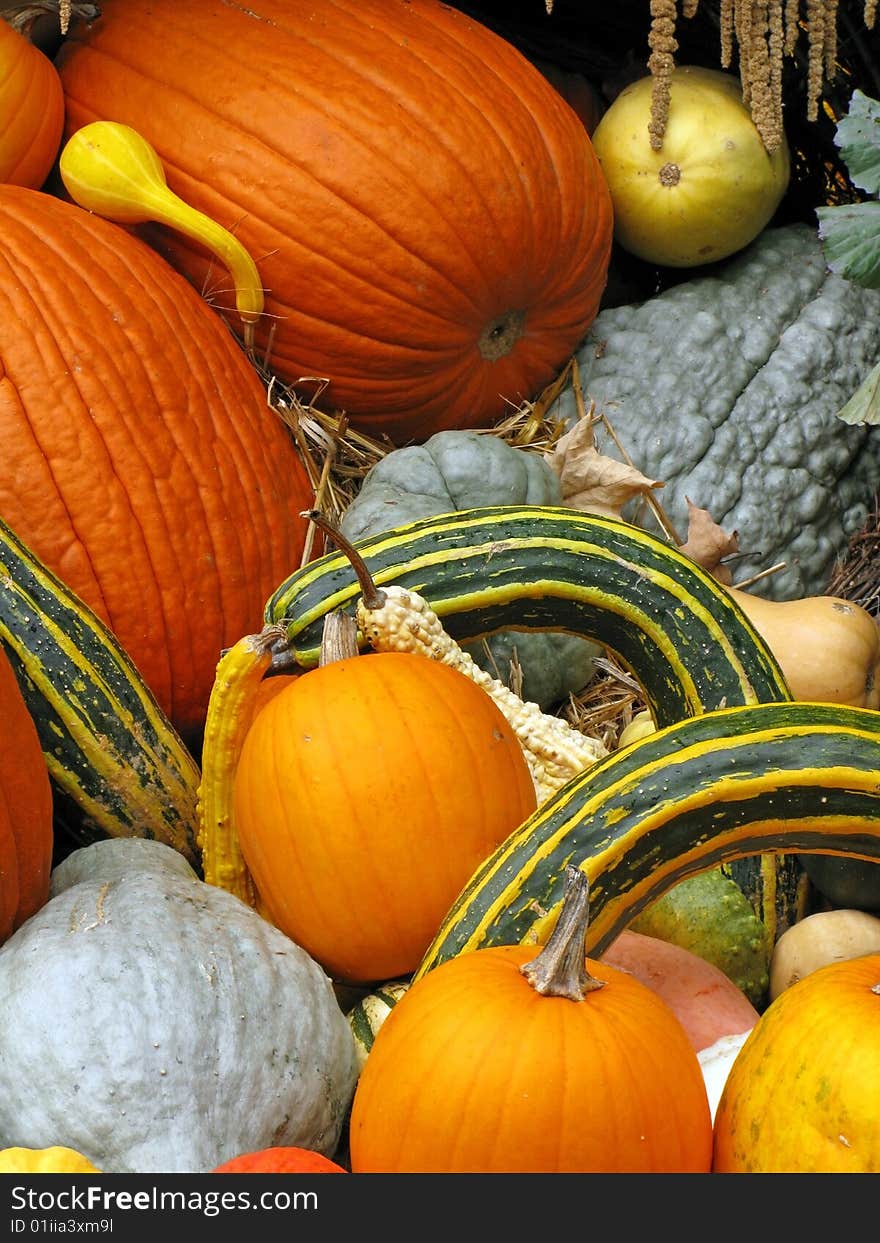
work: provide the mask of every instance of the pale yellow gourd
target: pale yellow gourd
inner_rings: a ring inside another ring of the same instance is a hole
[[[880,953],[880,918],[865,911],[843,908],[826,911],[818,911],[797,922],[785,931],[774,947],[770,962],[769,996],[771,1001],[792,985],[818,969],[830,964],[869,954]]]
[[[604,114],[591,138],[613,200],[615,238],[621,247],[651,264],[684,268],[714,263],[739,251],[755,239],[772,218],[788,186],[791,160],[784,136],[773,154],[769,154],[746,106],[738,76],[699,66],[678,66],[671,75],[669,114],[661,144],[655,143],[651,128],[654,80],[651,74],[625,87]]]
[[[652,714],[649,709],[642,709],[634,715],[632,719],[620,732],[617,745],[618,749],[649,735],[656,729]]]

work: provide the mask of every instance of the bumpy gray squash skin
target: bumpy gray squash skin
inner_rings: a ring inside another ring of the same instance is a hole
[[[666,484],[658,498],[683,538],[687,532],[687,499],[707,511],[725,530],[738,532],[743,557],[735,564],[738,581],[785,560],[788,566],[752,588],[771,599],[792,599],[825,591],[837,556],[845,553],[848,537],[863,527],[880,475],[880,431],[846,424],[835,416],[880,358],[880,295],[829,273],[815,229],[798,224],[765,231],[749,248],[706,275],[688,280],[642,303],[602,310],[577,354],[585,397],[607,414],[625,450],[643,473]],[[597,446],[609,456],[620,457],[613,441],[596,426]],[[570,421],[577,413],[569,390],[557,410]]]
[[[357,1068],[353,1036],[324,971],[299,947],[230,893],[200,882],[175,850],[154,841],[117,839],[79,849],[55,869],[51,900],[0,948],[0,989],[4,1018],[0,1034],[0,1147],[66,1145],[84,1154],[102,1171],[113,1173],[206,1173],[234,1155],[275,1145],[300,1145],[331,1155],[337,1146],[356,1082]]]
[[[560,481],[540,454],[514,447],[495,436],[457,430],[437,433],[421,444],[394,450],[378,461],[366,475],[359,492],[341,519],[341,532],[351,540],[378,533],[402,523],[477,506],[507,504],[561,505]],[[598,646],[577,636],[506,631],[465,647],[472,659],[492,676],[511,686],[511,667],[514,657],[523,672],[522,697],[547,709],[586,687],[594,673]]]

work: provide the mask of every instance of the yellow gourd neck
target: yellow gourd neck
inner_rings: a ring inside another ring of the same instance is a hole
[[[60,175],[68,192],[77,204],[116,223],[135,224],[154,221],[172,228],[197,241],[218,257],[228,269],[235,285],[236,307],[243,324],[246,348],[252,348],[254,326],[263,312],[264,298],[259,272],[250,254],[234,236],[214,220],[184,202],[168,187],[163,166],[155,150],[135,129],[117,122],[97,121],[83,127],[74,133],[63,148],[59,163]]]

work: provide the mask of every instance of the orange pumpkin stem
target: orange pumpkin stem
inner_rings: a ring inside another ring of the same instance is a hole
[[[590,975],[586,967],[585,940],[589,917],[589,883],[586,874],[572,865],[566,867],[566,886],[564,899],[554,929],[538,957],[522,965],[520,970],[539,994],[565,997],[574,1001],[582,1001],[588,993],[604,986],[604,982]]]
[[[350,561],[358,582],[365,606],[371,610],[381,609],[386,601],[386,594],[375,584],[363,559],[353,545],[335,526],[327,517],[317,510],[307,510],[300,515],[312,522],[334,542],[338,548]]]

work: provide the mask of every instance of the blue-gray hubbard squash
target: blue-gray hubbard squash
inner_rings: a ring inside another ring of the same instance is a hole
[[[352,1034],[325,973],[307,953],[229,892],[199,881],[181,854],[163,843],[127,838],[101,841],[73,852],[53,871],[50,900],[0,948],[0,987],[5,1014],[0,1037],[0,1147],[68,1146],[108,1173],[205,1173],[237,1154],[277,1144],[308,1147],[329,1156],[336,1149],[358,1071]]]
[[[880,294],[830,273],[815,230],[803,223],[765,230],[748,248],[711,270],[640,303],[602,310],[577,353],[585,396],[607,414],[623,447],[643,474],[663,481],[662,506],[683,536],[687,532],[688,498],[727,530],[739,533],[738,581],[783,561],[786,567],[755,585],[754,592],[783,601],[825,591],[836,558],[845,551],[848,537],[864,525],[880,475],[880,432],[835,418],[880,358]],[[613,441],[597,427],[597,446],[610,456],[621,456]],[[572,393],[565,394],[560,413],[575,416]]]

